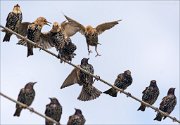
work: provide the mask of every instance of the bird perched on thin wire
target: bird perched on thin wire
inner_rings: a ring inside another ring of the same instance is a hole
[[[74,68],[73,70],[68,76],[63,83],[61,87],[61,89],[72,85],[76,83],[78,83],[81,87],[82,85],[82,89],[80,94],[78,98],[79,100],[83,101],[87,101],[95,99],[101,95],[99,94],[103,93],[97,89],[93,86],[94,80],[93,81],[93,76],[90,75],[85,73],[79,69],[78,68]],[[81,64],[80,67],[89,72],[93,74],[94,73],[94,69],[92,65],[88,63],[89,58],[84,58],[81,60]]]
[[[30,82],[26,84],[24,88],[21,89],[19,94],[18,97],[17,101],[18,101],[28,106],[30,106],[32,103],[35,97],[35,91],[33,87],[36,82]],[[16,104],[16,110],[14,114],[14,116],[15,116],[19,117],[21,112],[24,107],[20,106],[22,105]]]
[[[70,23],[71,27],[75,27],[75,28],[79,27],[79,30],[75,30],[78,31],[83,35],[85,36],[88,50],[88,54],[90,54],[92,52],[89,47],[90,46],[95,46],[95,50],[97,54],[96,56],[100,56],[100,55],[97,50],[97,45],[101,43],[98,42],[98,35],[99,35],[105,31],[110,29],[116,25],[117,25],[120,20],[109,22],[103,23],[99,25],[94,28],[93,27],[89,25],[90,26],[84,27],[83,25],[76,21],[65,15],[64,15],[67,20],[71,23],[71,25]]]
[[[75,111],[74,115],[69,116],[69,119],[67,125],[84,125],[86,121],[83,115],[81,110],[79,109],[75,109]]]
[[[167,96],[166,96],[163,98],[161,103],[160,104],[159,110],[160,110],[168,114],[170,114],[174,109],[177,103],[177,100],[175,94],[175,88],[170,88],[168,91]],[[163,119],[164,119],[167,117],[162,114],[158,112],[155,118],[154,119],[154,120],[161,121],[163,117]]]
[[[10,29],[11,29],[11,30],[16,32],[18,25],[19,24],[22,22],[22,13],[19,5],[17,4],[13,7],[13,11],[9,13],[7,18],[6,21],[6,27]],[[10,39],[11,35],[13,34],[7,31],[3,30],[4,33],[5,31],[5,35],[3,41],[3,42],[10,41]]]
[[[131,75],[131,71],[129,70],[125,70],[127,71],[123,71],[125,72],[118,75],[116,80],[115,81],[114,85],[119,88],[124,90],[129,86],[131,85],[133,80]],[[115,90],[117,89],[111,88],[103,93],[108,94],[113,97],[117,97],[117,92],[119,91]]]
[[[60,122],[61,117],[62,113],[62,107],[58,100],[56,99],[58,98],[49,98],[51,102],[50,103],[46,105],[45,115],[53,119],[58,122]],[[53,122],[50,121],[46,119],[45,121],[45,125],[53,125]]]
[[[44,25],[50,25],[47,23],[51,23],[49,22],[43,17],[38,17],[32,24],[28,25],[27,34],[27,38],[32,41],[36,43],[39,41],[41,33],[41,30]],[[27,44],[27,57],[31,55],[33,55],[33,45],[28,43]]]
[[[156,83],[156,80],[153,80],[149,83],[151,84],[147,87],[146,88],[142,93],[143,93],[142,100],[145,102],[151,104],[149,105],[153,105],[157,99],[159,95],[159,89]],[[145,106],[142,102],[141,105],[138,110],[145,111],[146,105]]]

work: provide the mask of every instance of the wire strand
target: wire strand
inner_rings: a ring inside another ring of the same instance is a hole
[[[157,112],[161,113],[162,114],[167,117],[168,117],[174,121],[172,122],[176,122],[180,123],[180,119],[179,121],[176,117],[173,117],[166,113],[158,109],[158,108],[151,105],[150,104],[143,101],[134,96],[130,93],[123,90],[119,88],[104,80],[97,75],[95,75],[91,73],[76,65],[70,62],[69,62],[62,58],[58,57],[58,55],[57,55],[46,49],[45,49],[42,47],[33,42],[25,37],[13,31],[8,28],[1,25],[0,26],[0,27],[8,31],[8,32],[12,32],[10,33],[14,34],[23,40],[24,40],[29,43],[41,49],[49,54],[51,54],[51,55],[56,57],[57,58],[62,60],[66,63],[70,65],[79,69],[85,73],[92,76],[97,80],[101,81],[101,82],[106,84],[107,85],[112,87],[122,93],[126,95],[126,96],[131,98],[147,106],[148,107],[149,107]]]

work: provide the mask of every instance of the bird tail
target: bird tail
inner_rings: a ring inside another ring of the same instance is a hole
[[[9,42],[10,40],[10,38],[12,34],[10,33],[6,33],[4,37],[3,42]]]
[[[93,100],[97,98],[101,95],[102,92],[97,89],[93,86],[92,85],[87,87],[83,86],[83,87],[79,96],[78,99],[82,101],[88,101]]]
[[[113,97],[117,97],[117,92],[114,88],[110,88],[110,89],[102,93],[108,94]]]
[[[141,111],[145,111],[146,107],[144,104],[140,104],[142,105],[138,108],[138,112],[140,109]]]
[[[17,108],[14,114],[14,116],[15,116],[19,117],[22,110],[22,108]]]
[[[53,125],[53,122],[52,122],[48,120],[46,120],[45,123],[45,125]]]
[[[162,120],[162,116],[161,113],[157,113],[156,118],[155,116],[154,120],[161,121]]]
[[[30,44],[30,46],[29,46],[28,44],[27,51],[27,57],[31,55],[33,55],[33,49]]]

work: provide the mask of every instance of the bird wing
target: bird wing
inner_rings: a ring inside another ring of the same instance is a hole
[[[78,68],[74,68],[70,74],[68,76],[63,83],[61,87],[61,89],[72,85],[76,83],[79,83],[79,76],[80,70]]]
[[[122,20],[119,20],[115,21],[103,23],[97,26],[96,29],[98,33],[99,34],[103,33],[105,30],[109,30],[110,29],[116,25],[117,25],[119,21],[120,21]]]
[[[48,48],[54,47],[52,43],[51,36],[50,37],[50,32],[46,32],[48,33],[41,33],[40,38],[40,39],[37,43],[37,44],[45,49],[50,49]]]
[[[67,37],[70,37],[74,35],[79,31],[80,31],[80,28],[72,24],[74,23],[70,22],[67,22],[65,21],[61,23],[61,27],[62,29],[65,33]]]
[[[78,27],[79,28],[79,32],[84,35],[85,33],[85,27],[83,25],[76,21],[70,18],[65,15],[64,15],[67,20],[68,20],[69,24],[70,25],[74,27]]]
[[[22,103],[24,104],[25,102],[25,91],[23,87],[20,91],[19,96],[18,94],[18,99],[17,100]],[[16,104],[16,108],[19,108],[20,105]]]
[[[26,36],[27,34],[27,29],[29,24],[32,24],[29,22],[23,22],[18,25],[17,33],[18,33],[23,36]]]
[[[146,90],[147,92],[148,87],[146,87],[144,91],[143,90],[142,94],[145,94]]]

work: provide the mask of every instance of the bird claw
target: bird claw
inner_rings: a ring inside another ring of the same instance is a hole
[[[176,122],[177,120],[175,116],[173,119],[173,122]]]
[[[95,57],[100,56],[101,56],[101,55],[97,53]]]
[[[34,109],[32,108],[29,109],[31,110],[29,111],[34,112]]]
[[[127,97],[130,97],[131,95],[132,94],[128,92],[127,95]]]
[[[100,76],[97,76],[96,74],[95,80],[98,80],[96,81],[100,80]]]
[[[159,109],[157,108],[155,108],[155,112],[158,112]]]

